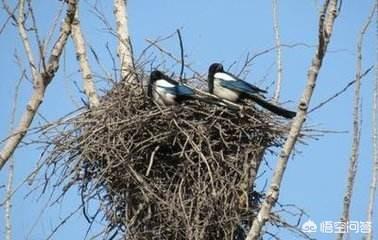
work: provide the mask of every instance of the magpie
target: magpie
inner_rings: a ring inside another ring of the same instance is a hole
[[[161,105],[173,105],[178,104],[185,100],[194,99],[194,94],[193,90],[186,86],[180,84],[164,74],[161,71],[155,70],[150,73],[150,79],[148,84],[147,95],[156,102]]]
[[[262,107],[280,116],[290,119],[296,116],[296,112],[291,111],[283,108],[279,106],[264,99],[264,95],[263,94],[267,92],[261,89],[238,78],[230,73],[225,71],[222,64],[218,63],[214,63],[210,65],[208,75],[208,84],[209,92],[223,99],[228,100],[232,102],[238,102],[246,98],[250,99],[255,102]]]

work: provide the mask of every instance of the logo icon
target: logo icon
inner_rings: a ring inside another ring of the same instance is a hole
[[[306,233],[312,233],[316,232],[317,228],[317,226],[315,222],[310,219],[303,223],[303,224],[301,228],[302,231]]]

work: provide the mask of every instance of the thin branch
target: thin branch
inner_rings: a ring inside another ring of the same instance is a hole
[[[279,100],[281,88],[282,76],[283,72],[283,68],[281,60],[281,45],[280,34],[279,23],[278,8],[278,4],[277,0],[272,0],[273,16],[273,26],[275,38],[276,55],[276,59],[277,75],[276,84],[274,94],[272,100],[276,102]]]
[[[310,110],[309,109],[308,114],[312,113],[313,111],[317,110],[327,104],[331,101],[345,92],[352,86],[356,83],[357,79],[355,77],[355,79],[349,82],[344,88],[337,92],[333,95],[329,97],[314,107]],[[362,73],[360,77],[361,81],[374,67],[375,66],[371,66]]]
[[[60,228],[62,226],[73,216],[84,206],[82,205],[79,206],[65,217],[51,232],[46,239],[47,240],[52,239],[53,236]]]
[[[180,48],[181,64],[181,66],[179,78],[181,83],[183,83],[183,76],[185,64],[184,59],[184,50],[182,38],[181,34],[179,29],[177,29],[178,39],[179,37]]]
[[[5,224],[5,239],[8,240],[12,240],[12,222],[11,218],[12,212],[12,199],[11,197],[13,189],[14,168],[14,159],[13,156],[10,160],[8,171],[8,176],[7,181],[5,198],[6,198],[4,209],[4,214],[5,220],[4,218]]]
[[[356,53],[357,51],[356,68],[356,80],[354,96],[353,103],[353,137],[348,172],[346,188],[344,195],[342,215],[341,216],[340,221],[345,223],[349,221],[350,207],[352,201],[352,197],[355,178],[357,172],[359,153],[361,133],[361,115],[360,117],[361,109],[361,96],[360,91],[361,87],[362,51],[364,37],[367,30],[371,22],[375,12],[375,3],[366,21],[363,25],[357,41],[357,46]],[[336,239],[340,240],[344,239],[345,231],[340,231]]]
[[[369,198],[367,212],[367,222],[370,222],[373,227],[373,217],[374,209],[376,201],[376,194],[378,178],[378,118],[378,0],[375,1],[376,33],[376,52],[375,73],[375,77],[373,95],[372,118],[372,136],[373,148],[372,155],[373,153],[372,162],[372,170],[371,168],[372,173],[370,186],[369,191]],[[366,234],[366,240],[373,240],[373,228],[371,228],[371,231]]]
[[[93,79],[92,71],[89,64],[87,54],[84,37],[81,31],[79,16],[79,11],[77,7],[75,15],[75,19],[72,25],[72,34],[71,36],[73,40],[75,46],[77,59],[79,61],[80,67],[81,72],[83,80],[84,91],[89,101],[89,105],[91,108],[99,106],[99,101]]]
[[[17,5],[12,11],[6,3],[5,0],[2,0],[3,7],[6,12],[7,12],[8,16],[1,27],[0,28],[0,36],[10,21],[10,20],[14,20],[12,21],[17,22],[15,15],[14,15],[18,7],[18,3]]]
[[[25,23],[25,9],[24,11],[25,5],[25,0],[20,0],[19,7],[19,13],[17,21],[20,36],[24,47],[25,53],[28,59],[28,60],[31,70],[34,84],[36,84],[37,79],[40,77],[37,70],[33,54],[31,47],[29,38],[26,30],[24,25]]]
[[[261,50],[260,51],[253,54],[251,57],[249,53],[248,53],[242,67],[238,73],[237,74],[238,78],[247,68],[249,68],[252,63],[256,58],[269,53],[273,51],[274,50],[276,50],[277,46],[274,46],[267,49]],[[292,48],[301,47],[312,48],[316,48],[316,46],[314,46],[304,43],[295,43],[293,44],[280,44],[279,47],[281,48],[285,47],[286,48]]]
[[[5,222],[5,239],[8,240],[12,240],[12,222],[11,218],[12,214],[12,199],[13,191],[14,169],[14,157],[10,158],[10,162],[8,170],[8,175],[4,202]],[[25,71],[22,71],[21,75],[15,86],[15,91],[12,106],[11,118],[10,123],[10,130],[12,133],[14,126],[14,124],[16,116],[16,111],[19,93],[19,90],[23,79],[25,75]]]
[[[35,60],[29,58],[29,62],[31,68],[35,73],[33,93],[26,107],[26,110],[22,116],[18,126],[11,135],[13,135],[7,141],[0,152],[0,170],[12,155],[15,150],[27,132],[43,100],[46,89],[53,78],[59,67],[59,60],[65,46],[68,38],[71,33],[71,26],[73,21],[76,8],[76,0],[67,0],[67,13],[64,21],[62,25],[60,34],[52,49],[47,65],[47,70],[41,73],[36,71],[34,62],[30,62]],[[22,24],[19,23],[19,27],[24,44],[28,45],[25,39],[25,30]],[[23,13],[20,13],[20,17],[23,23]],[[22,4],[20,4],[20,9],[23,9]]]
[[[269,219],[272,208],[278,199],[280,188],[285,170],[287,166],[288,160],[296,142],[305,119],[308,108],[315,86],[316,81],[323,62],[332,33],[334,22],[337,16],[337,0],[329,0],[324,3],[323,11],[320,16],[319,25],[318,47],[313,58],[312,63],[308,71],[308,76],[307,83],[299,103],[297,115],[294,119],[288,136],[279,156],[276,168],[273,175],[270,186],[265,199],[261,206],[261,208],[253,222],[247,237],[246,240],[255,240],[259,239],[265,224]]]
[[[157,41],[153,41],[153,40],[146,39],[147,42],[152,46],[156,48],[163,53],[172,59],[177,63],[181,63],[181,60],[170,52],[159,45],[158,45]],[[197,77],[202,78],[202,74],[197,71],[188,64],[186,63],[184,63],[184,66],[197,76]]]
[[[42,61],[43,72],[44,71],[46,71],[46,64],[44,54],[44,47],[40,38],[38,29],[37,24],[34,13],[31,3],[31,0],[27,0],[28,6],[28,10],[30,13],[31,18],[32,22],[32,30],[33,30],[36,42],[37,43],[40,56],[40,61]]]

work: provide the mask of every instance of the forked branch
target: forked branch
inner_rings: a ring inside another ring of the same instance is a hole
[[[37,70],[33,59],[28,40],[23,24],[23,13],[20,13],[18,21],[21,38],[24,44],[25,51],[28,56],[29,63],[32,72],[34,89],[32,95],[27,104],[26,109],[22,116],[17,128],[13,132],[4,145],[0,152],[0,170],[12,155],[15,150],[27,132],[43,100],[45,93],[47,87],[52,80],[59,67],[59,60],[65,46],[68,38],[71,33],[71,27],[76,9],[77,1],[75,0],[67,0],[67,12],[58,38],[53,47],[50,55],[48,59],[46,71],[40,72]],[[23,10],[24,0],[20,0],[20,11]]]

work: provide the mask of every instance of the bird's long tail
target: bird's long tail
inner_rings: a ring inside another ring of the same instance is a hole
[[[276,114],[289,119],[293,118],[296,116],[296,112],[288,110],[277,105],[273,103],[269,102],[265,100],[261,97],[256,95],[250,95],[251,100],[252,100],[262,107]]]

